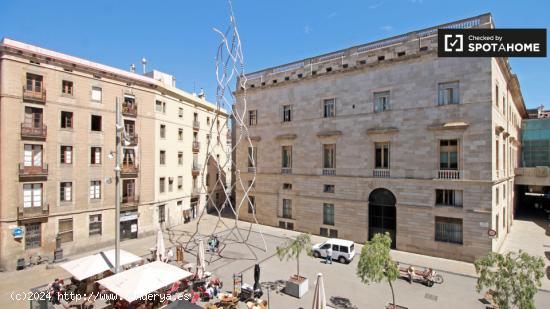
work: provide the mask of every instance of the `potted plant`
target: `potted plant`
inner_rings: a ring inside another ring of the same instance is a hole
[[[295,259],[297,263],[297,273],[289,278],[286,282],[285,287],[285,293],[295,297],[300,298],[308,291],[308,279],[305,277],[300,275],[300,268],[299,257],[304,250],[309,255],[311,255],[311,239],[309,234],[300,234],[296,239],[290,240],[282,246],[277,247],[277,255],[280,260],[286,259],[287,260]]]

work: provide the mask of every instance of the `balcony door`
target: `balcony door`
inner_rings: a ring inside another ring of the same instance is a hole
[[[43,165],[43,152],[42,145],[25,144],[24,147],[24,165],[25,169],[41,169]]]
[[[29,73],[28,72],[26,78],[27,76],[26,90],[28,91],[41,92],[42,90],[43,78],[42,76]]]
[[[135,165],[135,154],[133,149],[124,149],[123,166],[127,166],[132,167]]]
[[[132,180],[123,180],[122,184],[123,190],[122,194],[124,203],[125,202],[129,202],[134,201],[135,195],[135,182],[132,178]]]
[[[25,107],[25,116],[24,121],[25,125],[34,128],[40,128],[42,127],[43,119],[43,113],[42,109],[39,108]]]

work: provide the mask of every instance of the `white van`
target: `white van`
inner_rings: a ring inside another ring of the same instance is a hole
[[[348,263],[354,258],[355,254],[354,242],[347,240],[338,239],[332,238],[334,239],[329,239],[325,242],[320,244],[316,244],[312,246],[313,256],[318,258],[321,257],[326,258],[326,251],[331,245],[333,250],[332,259],[336,260],[342,263]]]

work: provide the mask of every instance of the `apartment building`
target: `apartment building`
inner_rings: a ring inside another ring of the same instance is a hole
[[[166,226],[165,222],[176,224],[202,210],[205,204],[205,190],[193,196],[193,186],[202,185],[196,178],[207,172],[193,170],[193,159],[207,161],[207,148],[194,149],[197,143],[202,144],[206,139],[206,128],[196,128],[195,119],[228,119],[224,111],[217,112],[215,106],[202,97],[194,96],[176,88],[175,83],[162,78],[170,75],[154,71],[144,76],[5,38],[0,45],[0,265],[6,269],[14,269],[18,258],[27,258],[38,253],[52,258],[58,235],[65,255],[84,249],[90,249],[111,244],[114,239],[115,175],[114,171],[116,104],[118,98],[127,139],[123,144],[121,158],[121,239],[141,237]],[[165,187],[160,186],[163,178]]]
[[[244,181],[257,177],[250,194],[250,206],[241,208],[240,218],[251,221],[254,211],[260,223],[324,236],[348,239],[362,243],[381,231],[390,233],[395,249],[468,261],[499,248],[513,223],[514,193],[514,170],[519,159],[519,136],[521,120],[527,116],[517,77],[512,73],[506,58],[437,58],[437,28],[494,28],[492,15],[486,14],[294,62],[246,75],[246,112],[244,108],[242,87],[238,92],[237,111],[246,113],[252,147],[242,142],[236,151],[236,164]],[[243,198],[243,188],[236,188],[237,201]]]

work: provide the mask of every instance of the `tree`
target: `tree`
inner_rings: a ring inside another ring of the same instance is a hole
[[[287,259],[285,260],[296,259],[297,263],[297,277],[299,280],[300,276],[299,257],[302,252],[306,251],[308,255],[311,255],[311,238],[309,234],[300,234],[296,239],[290,240],[286,242],[283,246],[276,248],[277,254],[280,260]]]
[[[356,273],[364,284],[369,284],[373,282],[379,283],[383,280],[387,280],[391,289],[392,295],[392,304],[395,309],[395,296],[392,282],[398,278],[399,274],[397,263],[392,260],[390,253],[392,240],[390,236],[387,232],[384,234],[376,234],[371,240],[366,242],[361,251]]]
[[[532,256],[520,250],[518,253],[514,252],[509,252],[505,255],[492,252],[485,257],[477,260],[474,263],[476,271],[479,275],[477,282],[476,289],[478,293],[485,288],[493,289],[492,295],[494,302],[502,309],[510,309],[514,307],[524,309],[535,309],[534,297],[541,285],[541,279],[544,275],[544,263],[541,257]]]

